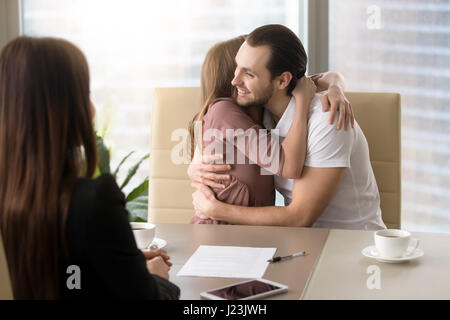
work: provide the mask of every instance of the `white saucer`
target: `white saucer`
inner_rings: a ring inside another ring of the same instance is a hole
[[[147,251],[151,251],[150,248],[153,245],[155,245],[159,248],[152,249],[155,250],[164,248],[167,244],[167,241],[160,238],[157,238],[155,237],[151,245],[147,248],[146,248],[140,250]]]
[[[383,257],[379,255],[377,248],[376,250],[376,246],[371,246],[367,247],[362,250],[362,254],[367,257],[375,259],[378,261],[388,263],[401,263],[412,260],[416,259],[424,255],[424,253],[421,249],[417,248],[411,253],[405,253],[402,257],[394,258]],[[412,250],[411,246],[410,248],[409,246],[408,250]]]

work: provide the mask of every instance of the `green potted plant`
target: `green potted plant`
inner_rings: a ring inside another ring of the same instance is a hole
[[[139,161],[129,168],[128,172],[125,178],[122,182],[118,182],[118,174],[121,167],[136,151],[132,151],[125,156],[114,171],[111,170],[110,160],[111,156],[110,150],[105,144],[104,139],[115,112],[116,107],[114,103],[111,99],[107,99],[102,109],[104,117],[97,114],[95,122],[97,141],[98,162],[95,177],[105,173],[112,174],[123,192],[124,189],[135,175],[143,161],[149,158],[150,154],[144,155]],[[148,204],[148,195],[149,181],[147,176],[141,183],[126,195],[126,207],[129,212],[129,222],[147,222]]]

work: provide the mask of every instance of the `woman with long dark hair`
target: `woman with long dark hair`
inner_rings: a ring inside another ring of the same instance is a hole
[[[180,289],[168,281],[169,257],[162,253],[149,253],[145,255],[137,248],[128,220],[124,196],[111,175],[103,175],[96,179],[92,179],[96,166],[96,139],[92,123],[94,112],[90,97],[88,65],[82,52],[72,44],[62,39],[19,37],[7,44],[0,53],[0,225],[15,298],[24,299],[93,298],[178,298]],[[70,275],[67,271],[70,266],[79,266],[81,287],[70,290],[65,283]]]

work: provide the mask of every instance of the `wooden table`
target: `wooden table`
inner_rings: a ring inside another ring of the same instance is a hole
[[[304,292],[303,299],[409,299],[450,299],[450,234],[426,233],[418,233],[412,232],[412,237],[420,239],[419,247],[424,251],[424,255],[418,259],[399,264],[384,263],[361,255],[361,250],[368,246],[374,245],[373,231],[330,230],[328,237],[320,258],[308,285]],[[370,276],[375,276],[375,271],[379,277],[379,290],[373,281],[368,287],[367,282]]]
[[[327,229],[273,227],[239,226],[225,225],[197,225],[175,224],[157,224],[156,237],[166,240],[168,244],[164,249],[171,258],[173,265],[170,272],[170,280],[181,288],[181,299],[191,299],[196,300],[200,299],[200,292],[245,280],[236,278],[182,277],[175,276],[178,272],[200,245],[240,246],[251,247],[277,247],[276,255],[286,255],[304,250],[307,252],[307,256],[297,258],[269,265],[264,275],[265,279],[272,280],[289,286],[288,293],[274,296],[273,299],[299,299],[317,261],[326,239],[328,233]]]
[[[164,249],[170,256],[173,266],[170,272],[170,280],[181,288],[181,299],[200,299],[200,292],[240,281],[246,279],[222,278],[176,277],[178,272],[200,245],[240,246],[257,247],[277,247],[276,255],[285,255],[304,250],[308,252],[307,256],[272,264],[267,268],[264,278],[288,285],[290,290],[285,294],[274,296],[273,299],[289,300],[294,299],[450,299],[450,234],[424,233],[412,233],[413,237],[419,238],[421,242],[419,246],[426,254],[416,260],[400,264],[391,264],[383,263],[364,257],[361,253],[362,249],[374,243],[372,231],[333,230],[310,228],[262,227],[250,226],[166,224],[157,224],[156,236],[169,242]],[[368,273],[368,267],[377,269],[380,276],[380,289],[369,289],[366,280],[375,273]]]

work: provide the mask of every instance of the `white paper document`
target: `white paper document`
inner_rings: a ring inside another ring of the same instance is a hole
[[[267,260],[271,259],[276,252],[276,248],[263,248],[243,247],[221,246],[211,246],[201,245],[184,265],[176,276],[220,277],[233,278],[262,278],[269,263]]]

